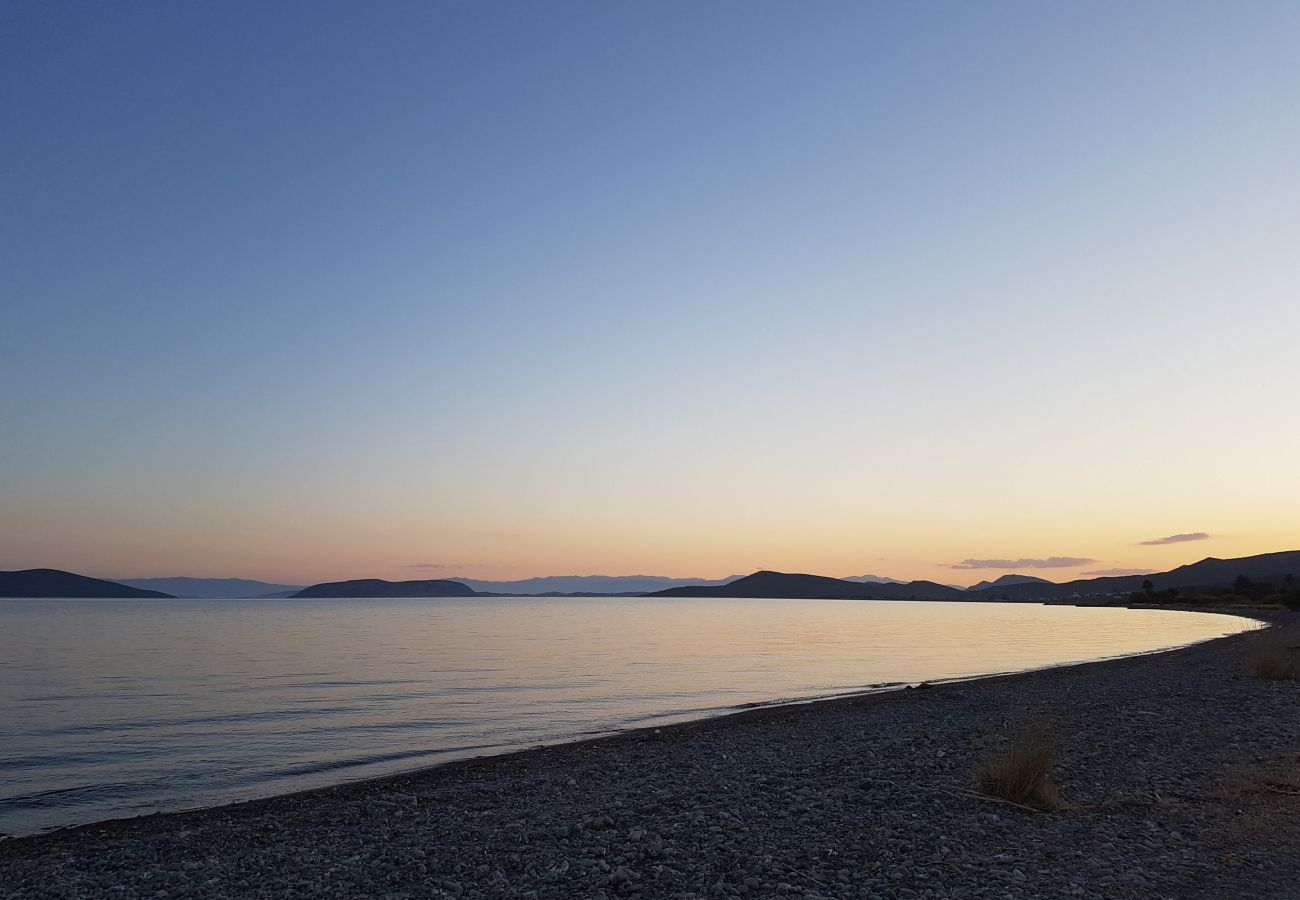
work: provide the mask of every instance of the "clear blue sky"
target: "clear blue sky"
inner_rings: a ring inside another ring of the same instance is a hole
[[[975,581],[945,568],[964,559],[1088,558],[1058,576],[1300,546],[1300,369],[1300,3],[97,3],[7,2],[0,10],[0,569],[47,565],[105,575],[246,575],[293,581],[400,573],[423,561],[472,577],[639,571],[713,577],[760,567]],[[1142,539],[1204,531],[1213,543],[1142,548]]]

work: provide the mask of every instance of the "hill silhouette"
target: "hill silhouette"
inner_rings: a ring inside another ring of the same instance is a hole
[[[487,593],[505,596],[530,595],[554,596],[573,595],[595,596],[640,594],[681,586],[722,585],[741,576],[734,576],[724,579],[697,579],[642,575],[620,576],[548,576],[506,581],[492,581],[454,576],[450,579],[467,585],[479,593]]]
[[[968,599],[963,590],[927,581],[917,581],[906,583],[867,583],[814,575],[761,571],[720,586],[685,586],[657,592],[649,596],[674,597],[789,598],[826,599],[926,599],[951,600]]]
[[[60,570],[42,568],[25,570],[0,572],[0,597],[121,599],[126,598],[174,598],[171,594],[148,590]]]
[[[1207,588],[1229,586],[1241,574],[1258,582],[1278,581],[1289,575],[1300,581],[1300,551],[1287,551],[1230,559],[1209,558],[1162,573],[1081,579],[1061,584],[1030,576],[1010,575],[963,590],[929,581],[901,583],[868,583],[813,575],[761,571],[718,586],[683,586],[657,592],[648,596],[759,598],[971,600],[1035,601],[1106,595],[1125,595],[1139,590],[1148,578],[1156,591],[1168,588]]]
[[[1255,581],[1277,581],[1289,575],[1300,580],[1300,551],[1283,551],[1238,558],[1224,559],[1211,557],[1161,573],[1081,579],[1059,584],[1050,582],[1022,583],[984,589],[973,593],[982,598],[1032,601],[1104,595],[1121,595],[1139,591],[1145,580],[1151,580],[1154,590],[1223,587],[1231,585],[1240,574]]]
[[[1008,574],[991,581],[984,580],[967,588],[968,591],[977,591],[992,587],[1002,587],[1014,584],[1031,583],[1054,584],[1048,580],[1039,577],[1016,574]]]
[[[361,579],[313,585],[290,595],[294,598],[372,598],[449,597],[476,596],[477,592],[461,582],[446,579],[392,582],[379,579]]]
[[[855,582],[898,584],[906,583],[899,579],[871,574],[866,574],[858,576],[847,576],[841,580]]]
[[[1043,601],[1090,597],[1122,597],[1141,590],[1148,579],[1156,592],[1168,589],[1211,589],[1231,586],[1240,575],[1260,584],[1300,578],[1300,549],[1226,559],[1211,557],[1164,572],[1145,575],[1099,577],[1056,583],[1030,576],[1006,575],[966,590],[929,581],[897,582],[869,582],[798,573],[784,573],[764,570],[723,583],[682,585],[645,595],[661,597],[796,598],[825,599]],[[173,594],[50,568],[0,572],[0,597],[67,598],[174,598]],[[362,579],[313,585],[295,592],[259,595],[306,598],[451,597],[492,596],[458,580],[444,579],[389,582],[381,579]],[[226,588],[225,596],[238,596],[242,587],[277,587],[265,583],[230,579],[169,579],[165,581],[211,583],[211,589]],[[532,596],[588,596],[631,595],[634,591],[550,591]],[[587,577],[598,579],[592,587],[626,587],[619,577]]]
[[[186,598],[208,599],[261,598],[269,596],[287,596],[303,589],[303,585],[289,585],[269,583],[256,580],[237,578],[199,578],[178,576],[132,579],[122,579],[120,583],[141,589],[164,591],[177,597]]]

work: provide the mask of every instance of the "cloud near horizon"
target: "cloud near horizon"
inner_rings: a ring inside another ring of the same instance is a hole
[[[1211,535],[1204,532],[1188,533],[1176,534],[1149,540],[1141,541],[1139,545],[1150,546],[1163,545],[1195,541],[1199,541],[1211,539]]]
[[[1091,558],[1059,557],[1050,557],[1046,558],[998,559],[967,559],[957,564],[950,564],[948,568],[965,570],[976,569],[1027,569],[1068,568],[1096,563],[1098,560]]]
[[[1155,570],[1149,569],[1112,568],[1087,571],[1080,573],[1083,577],[1117,577],[1153,574]]]
[[[513,570],[519,568],[518,566],[506,564],[480,563],[464,563],[450,564],[430,562],[403,564],[401,568],[409,569],[440,570],[463,572],[475,569],[482,569],[489,568],[494,569]]]

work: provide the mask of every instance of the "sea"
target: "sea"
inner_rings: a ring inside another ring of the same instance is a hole
[[[345,782],[477,756],[713,716],[759,705],[792,702],[1136,654],[1184,645],[1255,627],[1249,620],[1205,613],[1027,604],[896,601],[651,598],[479,598],[443,599],[279,600],[0,600],[0,833],[14,837],[99,820],[219,804]]]

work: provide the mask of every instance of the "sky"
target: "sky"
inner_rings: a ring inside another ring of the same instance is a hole
[[[1197,559],[1300,548],[1300,367],[1300,5],[1290,2],[995,2],[80,3],[11,1],[0,9],[0,570],[48,566],[103,577],[240,576],[294,584],[339,579],[627,574],[717,577],[765,569],[967,583],[1018,570],[1060,581],[1096,572],[1160,570]]]

